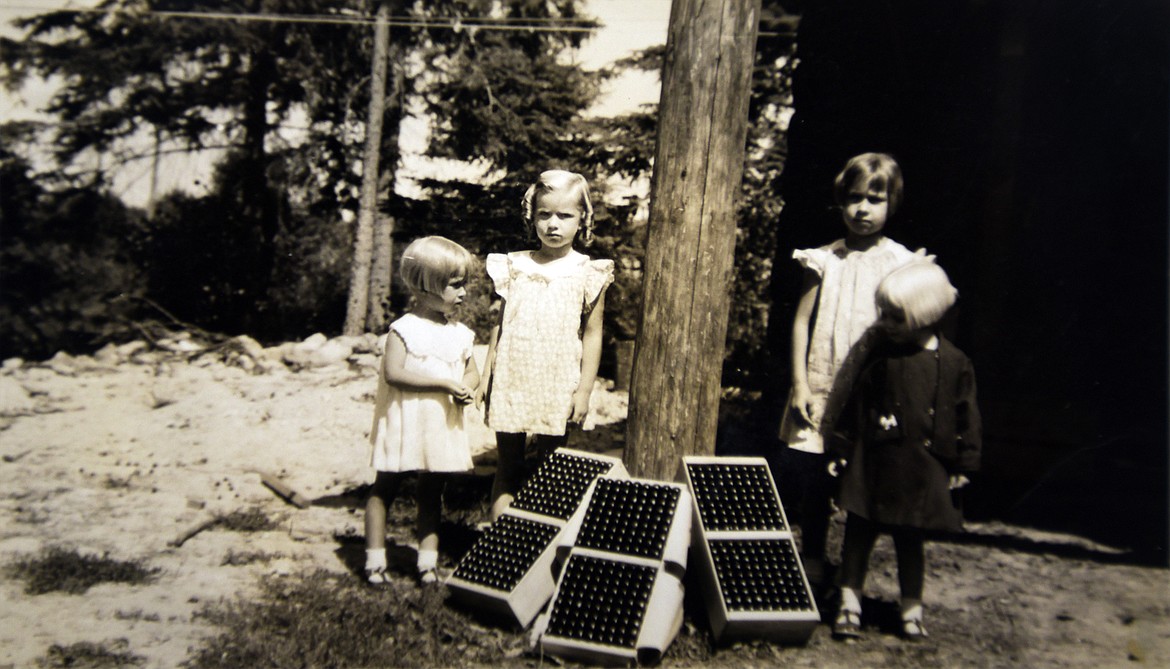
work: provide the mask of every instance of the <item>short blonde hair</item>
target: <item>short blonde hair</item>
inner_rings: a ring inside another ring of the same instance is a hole
[[[958,292],[951,283],[945,271],[935,263],[923,260],[912,262],[893,271],[882,280],[876,292],[876,305],[883,315],[900,314],[912,330],[936,325],[957,300]]]
[[[849,159],[834,181],[834,196],[838,205],[844,207],[849,189],[859,182],[866,188],[874,187],[887,193],[889,217],[893,215],[902,202],[904,193],[904,181],[901,168],[893,157],[887,154],[870,152],[857,155]]]
[[[459,244],[440,236],[429,236],[414,240],[405,249],[401,259],[399,271],[402,280],[410,290],[417,293],[440,294],[446,289],[452,279],[460,276],[467,277],[474,262],[472,254]]]
[[[522,216],[530,231],[534,228],[534,213],[537,198],[542,194],[566,190],[576,190],[579,194],[579,203],[583,213],[581,228],[581,241],[584,246],[590,246],[593,241],[593,221],[594,215],[588,182],[581,174],[563,170],[547,170],[540,174],[537,181],[527,189],[522,200]]]

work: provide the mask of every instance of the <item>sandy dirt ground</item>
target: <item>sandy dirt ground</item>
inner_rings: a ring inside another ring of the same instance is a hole
[[[106,349],[92,357],[61,356],[45,362],[5,361],[0,382],[0,564],[9,565],[55,546],[144,564],[159,571],[153,582],[137,585],[102,583],[81,594],[30,594],[8,570],[0,580],[0,666],[35,667],[53,644],[121,643],[152,667],[177,667],[211,630],[196,613],[209,603],[249,596],[262,574],[290,574],[319,568],[345,573],[339,538],[361,536],[362,516],[352,505],[318,504],[299,510],[262,484],[260,471],[274,475],[309,500],[335,499],[372,480],[367,443],[375,384],[375,342],[314,342],[263,350],[247,341],[206,354],[179,338],[163,349],[138,344]],[[1114,550],[1078,539],[996,524],[977,525],[966,542],[929,545],[927,598],[938,646],[924,656],[920,650],[903,665],[1059,667],[1170,666],[1170,571],[1127,564]],[[805,651],[779,653],[776,662],[798,666],[890,666],[892,636],[852,648],[828,641],[827,629],[820,628]],[[185,532],[219,515],[255,508],[280,521],[279,529],[253,534],[209,528],[176,545]],[[891,551],[879,544],[869,588],[871,596],[897,594]],[[595,419],[602,425],[624,420],[625,396],[601,386],[595,396]],[[492,453],[492,437],[473,410],[467,415],[477,452]],[[392,539],[409,542],[409,528],[391,528]],[[252,561],[231,558],[261,552],[271,559]],[[766,653],[752,663],[768,664]]]

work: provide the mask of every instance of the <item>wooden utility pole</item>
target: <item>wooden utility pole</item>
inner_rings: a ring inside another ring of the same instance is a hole
[[[660,104],[646,253],[642,316],[635,353],[624,463],[634,476],[673,480],[682,455],[713,453],[721,391],[721,375],[731,291],[736,224],[736,202],[742,181],[750,85],[761,0],[674,0],[671,11]]]
[[[373,231],[377,205],[379,162],[385,101],[385,85],[389,39],[389,0],[383,0],[379,5],[376,17],[374,52],[372,63],[371,88],[365,144],[359,211],[356,230],[344,334],[355,335],[364,333],[368,307],[373,242]]]

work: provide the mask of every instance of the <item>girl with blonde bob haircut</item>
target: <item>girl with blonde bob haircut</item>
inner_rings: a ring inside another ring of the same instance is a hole
[[[951,284],[944,270],[936,264],[928,262],[915,262],[895,270],[882,281],[876,293],[876,303],[882,319],[888,321],[903,322],[909,330],[918,330],[936,325],[956,302],[958,292]]]
[[[475,261],[473,255],[461,245],[441,236],[430,236],[415,240],[404,250],[400,265],[400,276],[404,284],[415,294],[424,294],[437,295],[442,294],[453,277],[468,277]]]
[[[473,355],[474,331],[454,319],[466,293],[465,285],[474,257],[456,242],[434,235],[414,241],[405,248],[400,264],[400,277],[414,295],[409,311],[390,325],[379,375],[373,423],[370,433],[375,480],[366,503],[366,580],[375,587],[391,586],[385,547],[386,510],[397,494],[404,476],[418,474],[416,537],[418,541],[418,580],[425,584],[437,582],[438,553],[443,491],[450,475],[472,471],[470,443],[464,428],[464,407],[471,402],[480,378]]]
[[[979,469],[981,456],[981,419],[977,404],[974,369],[968,357],[938,332],[937,326],[958,295],[942,268],[921,260],[892,271],[879,285],[875,297],[881,316],[874,331],[882,338],[868,354],[861,374],[852,387],[831,446],[830,474],[841,478],[838,506],[847,512],[839,578],[841,598],[833,629],[835,638],[846,639],[861,636],[861,602],[870,555],[879,534],[891,534],[896,550],[903,637],[914,642],[928,636],[923,621],[923,589],[926,570],[924,542],[928,531],[961,532],[962,513],[958,490],[969,483],[968,476]]]

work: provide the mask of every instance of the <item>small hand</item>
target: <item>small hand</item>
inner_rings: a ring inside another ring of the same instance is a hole
[[[481,382],[476,388],[475,390],[473,399],[476,409],[482,411],[485,403],[488,385],[489,384]]]
[[[452,382],[449,391],[452,397],[457,403],[466,405],[473,400],[473,390],[459,382]]]
[[[845,468],[847,464],[846,460],[842,458],[838,458],[829,462],[827,469],[828,473],[834,478],[838,477]]]
[[[965,475],[959,474],[957,475],[951,475],[949,478],[949,489],[952,490],[960,489],[970,483],[970,481]]]
[[[795,386],[793,390],[790,406],[796,410],[800,417],[807,423],[811,425],[813,422],[811,416],[811,393],[806,386]]]
[[[919,248],[913,253],[921,259],[932,263],[936,263],[936,255],[932,254],[928,255],[925,248]]]
[[[589,390],[581,391],[579,390],[573,394],[571,413],[568,421],[570,424],[579,425],[583,424],[589,409],[589,401],[591,393]]]

